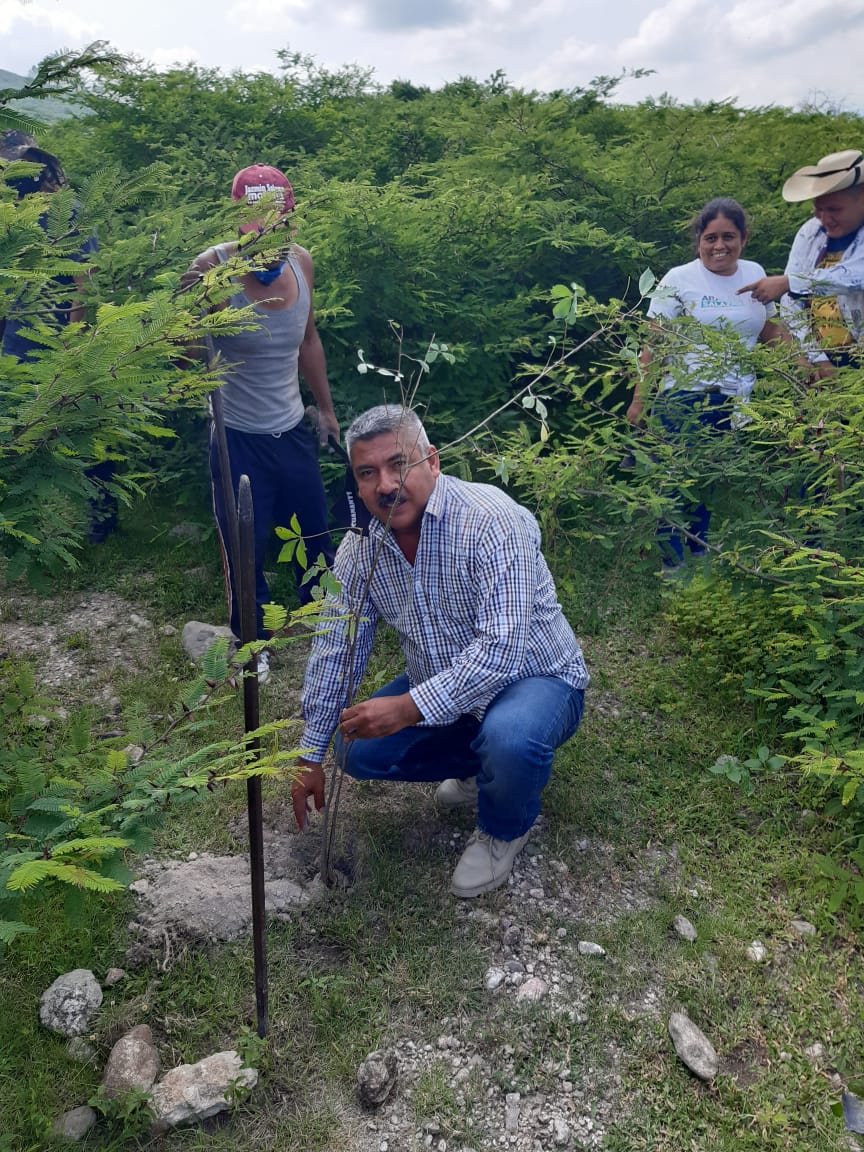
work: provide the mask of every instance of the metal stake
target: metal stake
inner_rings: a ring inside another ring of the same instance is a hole
[[[216,388],[210,395],[210,403],[220,471],[221,488],[227,534],[227,544],[229,564],[233,577],[233,591],[242,606],[239,549],[239,531],[237,513],[224,420],[221,390]]]
[[[254,951],[257,1032],[262,1039],[268,1032],[268,977],[266,940],[262,794],[260,777],[254,776],[247,779],[247,798],[251,878],[253,947]],[[257,640],[257,611],[255,596],[254,518],[251,486],[248,476],[242,475],[239,482],[236,525],[239,545],[241,645]],[[259,728],[259,683],[257,674],[244,676],[244,715],[245,731],[249,733]],[[258,738],[249,742],[249,746],[256,754],[261,750]]]

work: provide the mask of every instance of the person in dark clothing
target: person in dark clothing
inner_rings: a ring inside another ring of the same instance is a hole
[[[8,161],[20,160],[44,165],[35,176],[17,178],[10,182],[16,189],[19,199],[31,194],[56,192],[67,183],[63,169],[57,157],[39,147],[35,137],[17,130],[10,130],[0,136],[0,159]],[[92,543],[101,541],[117,527],[117,501],[109,487],[116,470],[115,460],[104,460],[86,469],[85,476],[94,486],[95,491],[90,500],[91,517],[87,540]],[[0,334],[0,352],[21,362],[32,361],[42,346],[31,334],[30,324],[31,316],[20,301],[15,301],[9,309]],[[58,289],[69,288],[68,297],[54,301],[49,313],[54,323],[60,327],[83,319],[83,308],[76,292],[78,278],[62,275],[53,280]],[[76,258],[83,262],[99,249],[95,235],[82,240]],[[43,229],[47,228],[47,215],[39,220]]]

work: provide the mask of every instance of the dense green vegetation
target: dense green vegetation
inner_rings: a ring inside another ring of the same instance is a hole
[[[402,80],[382,90],[357,68],[330,73],[297,54],[282,53],[279,76],[186,69],[163,73],[110,59],[72,94],[83,114],[52,125],[39,140],[61,157],[74,191],[20,201],[0,182],[0,318],[21,295],[37,312],[58,298],[54,277],[83,270],[74,260],[82,236],[98,230],[100,252],[86,264],[87,322],[58,331],[41,312],[37,321],[46,350],[35,363],[0,369],[0,545],[7,588],[25,574],[48,596],[67,578],[78,587],[125,585],[148,564],[160,571],[159,612],[178,623],[196,606],[181,565],[140,538],[157,490],[204,520],[204,395],[212,381],[203,367],[180,369],[183,350],[214,326],[250,322],[243,314],[202,314],[203,305],[230,290],[223,279],[182,297],[179,277],[197,251],[235,231],[238,215],[227,198],[233,172],[258,160],[287,170],[298,194],[297,236],[315,258],[317,313],[342,421],[397,389],[392,376],[357,372],[358,348],[373,365],[414,367],[435,442],[446,445],[514,403],[446,456],[445,466],[509,486],[540,518],[558,583],[578,631],[598,633],[598,680],[655,720],[642,732],[633,711],[569,760],[552,808],[565,834],[588,821],[612,838],[672,836],[694,857],[717,823],[713,883],[765,865],[744,897],[751,920],[767,914],[766,887],[781,877],[846,948],[864,906],[864,522],[864,375],[851,369],[823,388],[809,388],[782,352],[753,354],[760,380],[748,425],[733,437],[694,443],[685,455],[654,421],[636,433],[623,420],[651,277],[689,257],[688,220],[709,197],[732,194],[752,215],[749,256],[778,272],[807,205],[784,205],[779,190],[791,169],[864,138],[861,117],[724,104],[617,103],[614,77],[569,91],[541,94],[516,91],[499,75],[428,90]],[[4,917],[33,925],[43,898],[57,965],[105,961],[120,929],[85,901],[95,927],[63,937],[51,882],[109,889],[126,875],[116,861],[124,844],[144,844],[175,787],[199,783],[204,728],[181,734],[132,767],[118,738],[108,752],[93,738],[89,713],[43,732],[27,719],[48,709],[28,668],[15,661],[1,669],[6,693],[0,783],[3,876],[27,880],[19,911],[0,905]],[[679,490],[711,498],[716,510],[711,560],[662,603],[655,589],[658,520],[675,521]],[[109,457],[119,464],[114,490],[135,511],[101,554],[85,547],[90,464]],[[125,725],[146,747],[158,731],[141,712],[166,711],[160,684],[129,683]],[[807,1103],[790,1117],[782,1097],[760,1104],[774,1147],[794,1147]],[[794,803],[826,814],[801,860],[783,855]],[[32,997],[46,972],[24,932],[8,952],[19,963],[13,985]],[[32,1147],[50,1106],[18,1102],[15,1123]],[[416,365],[433,335],[453,352],[428,374]],[[195,847],[194,816],[171,814],[169,836]],[[353,1041],[359,1049],[376,1041],[383,1019],[378,1003]],[[655,1147],[682,1148],[688,1101],[675,1099],[683,1123]],[[198,1015],[229,958],[188,999]],[[749,845],[744,792],[751,789],[760,838]],[[719,782],[699,773],[722,752],[731,754]],[[619,812],[609,781],[612,771],[633,799]],[[305,1036],[292,1074],[321,1054]],[[584,771],[597,787],[598,800],[576,801]],[[832,1021],[827,986],[817,988],[824,1028]],[[161,671],[180,678],[186,671],[174,650]],[[69,862],[53,855],[58,835],[73,841]],[[718,1147],[743,1148],[740,1130],[728,1129]],[[392,976],[393,996],[407,995],[408,978]],[[103,813],[109,782],[123,802]],[[647,644],[633,668],[620,652]],[[775,1011],[752,995],[753,1018]],[[705,1105],[706,1132],[723,1124]],[[120,922],[122,897],[107,896]],[[652,665],[655,646],[671,668]]]

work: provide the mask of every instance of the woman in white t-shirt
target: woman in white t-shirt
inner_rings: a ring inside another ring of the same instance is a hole
[[[746,216],[741,206],[730,198],[717,198],[706,204],[693,222],[698,256],[690,263],[672,268],[661,280],[658,293],[651,299],[647,315],[666,346],[663,363],[667,370],[653,409],[667,429],[686,438],[686,426],[700,425],[718,431],[729,430],[737,410],[748,401],[756,376],[741,361],[757,343],[792,342],[791,334],[775,319],[776,307],[757,302],[749,292],[739,296],[738,290],[763,276],[760,264],[740,258],[748,237]],[[684,514],[689,520],[686,535],[675,532],[667,539],[678,563],[684,562],[685,538],[690,552],[703,552],[711,512],[702,504]],[[646,399],[644,380],[639,379],[626,417],[633,425],[642,421]],[[699,328],[722,329],[736,339],[717,341],[701,341]],[[646,347],[639,358],[644,369],[655,359],[652,348]]]

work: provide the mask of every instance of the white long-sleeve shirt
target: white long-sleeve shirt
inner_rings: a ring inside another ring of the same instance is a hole
[[[853,338],[857,343],[864,335],[864,225],[860,228],[845,251],[841,262],[826,268],[817,267],[826,250],[828,235],[816,217],[804,222],[794,239],[785,271],[788,278],[790,295],[782,297],[782,317],[807,350],[811,360],[826,360],[826,355],[816,344],[810,331],[808,296],[836,296],[839,308]]]

